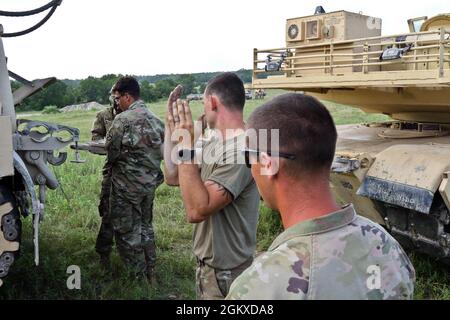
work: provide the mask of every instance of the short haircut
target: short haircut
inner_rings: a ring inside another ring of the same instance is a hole
[[[267,146],[271,146],[270,134],[270,129],[279,129],[279,146],[280,150],[260,150],[263,151],[277,151],[295,155],[296,160],[285,160],[285,169],[287,174],[295,176],[314,174],[330,169],[334,156],[337,138],[337,131],[333,120],[329,112],[323,104],[313,97],[301,94],[291,93],[279,96],[259,107],[251,114],[247,124],[247,129],[268,129],[268,141]]]
[[[113,85],[112,91],[117,91],[118,93],[122,95],[126,93],[130,95],[136,100],[140,98],[140,89],[139,84],[135,78],[130,76],[126,76],[119,78],[119,79],[114,86]]]
[[[238,111],[242,112],[245,104],[245,92],[244,85],[241,79],[234,73],[228,72],[216,76],[209,81],[205,91],[205,95],[216,95],[224,106],[231,110]]]

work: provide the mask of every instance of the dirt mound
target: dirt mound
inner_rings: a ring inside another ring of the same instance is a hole
[[[68,112],[81,111],[100,110],[104,109],[106,107],[94,101],[95,102],[89,102],[84,104],[74,105],[67,106],[61,109],[61,112]]]

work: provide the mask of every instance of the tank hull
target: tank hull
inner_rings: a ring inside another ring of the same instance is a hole
[[[447,175],[450,170],[450,136],[398,139],[382,138],[383,132],[387,131],[387,126],[344,125],[338,127],[338,143],[331,176],[332,189],[337,199],[344,203],[353,202],[357,212],[385,226],[405,247],[417,250],[448,262],[450,261],[450,189],[447,185]]]
[[[439,123],[450,123],[450,87],[409,87],[407,88],[356,88],[352,90],[329,90],[325,93],[320,93],[308,92],[308,94],[316,97],[322,100],[327,100],[356,107],[368,113],[379,113],[387,115],[397,120]]]

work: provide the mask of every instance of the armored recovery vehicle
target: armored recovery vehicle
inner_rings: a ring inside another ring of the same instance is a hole
[[[332,169],[331,182],[335,195],[344,202],[353,202],[358,213],[384,225],[405,247],[415,249],[450,264],[450,14],[440,14],[431,18],[423,17],[408,20],[409,32],[390,36],[381,36],[381,19],[345,11],[325,13],[322,7],[318,7],[314,15],[290,19],[286,22],[286,47],[260,50],[254,49],[252,89],[282,89],[300,91],[321,99],[352,106],[369,113],[378,113],[390,116],[393,120],[388,122],[338,126],[338,144]]]
[[[31,95],[54,82],[55,78],[40,79],[33,81],[29,81],[11,71],[8,71],[3,42],[3,38],[21,36],[36,29],[48,20],[55,10],[61,4],[61,0],[55,0],[37,9],[24,12],[14,12],[0,11],[0,16],[9,16],[18,17],[30,15],[49,10],[44,19],[35,26],[20,32],[6,33],[0,24],[0,287],[18,255],[20,247],[21,233],[21,218],[31,214],[33,221],[33,238],[35,250],[35,264],[39,264],[39,248],[38,244],[39,224],[43,218],[46,193],[46,188],[54,189],[58,188],[58,181],[48,165],[60,165],[64,163],[67,157],[66,153],[56,151],[79,140],[79,133],[78,129],[45,122],[20,119],[16,118],[15,106]],[[13,93],[11,89],[10,77],[20,82],[22,86]]]

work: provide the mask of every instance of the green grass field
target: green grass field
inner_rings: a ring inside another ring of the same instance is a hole
[[[82,157],[88,161],[83,164],[75,164],[68,161],[62,166],[54,169],[62,185],[62,189],[48,192],[45,219],[41,225],[40,244],[41,263],[38,267],[34,266],[31,219],[27,218],[24,222],[24,232],[20,259],[14,264],[0,291],[0,299],[195,299],[194,282],[195,263],[191,250],[191,238],[192,226],[186,222],[179,190],[163,185],[158,189],[155,202],[154,223],[158,251],[157,265],[158,287],[152,288],[143,281],[137,281],[126,276],[116,251],[112,258],[114,273],[102,272],[94,246],[100,220],[97,211],[98,196],[100,192],[101,170],[105,158],[83,152]],[[450,272],[448,268],[426,257],[413,254],[411,257],[417,272],[416,299],[450,299]],[[47,115],[33,115],[32,119],[48,121],[75,127],[81,129],[81,141],[88,141],[90,137],[90,128],[96,112]],[[258,250],[265,250],[282,228],[277,215],[261,205],[261,216],[258,229]],[[368,115],[356,109],[334,104],[327,103],[337,124],[355,123],[373,121],[381,121],[388,118],[378,115]],[[81,290],[68,290],[66,286],[67,275],[66,270],[71,264],[81,267]],[[162,119],[165,108],[165,102],[150,104],[151,109]],[[246,118],[261,102],[252,100],[247,102],[245,114]],[[194,101],[191,105],[195,118],[201,114],[202,104]],[[270,97],[282,93],[274,90],[265,101]],[[69,149],[69,160],[74,158],[73,152]]]

